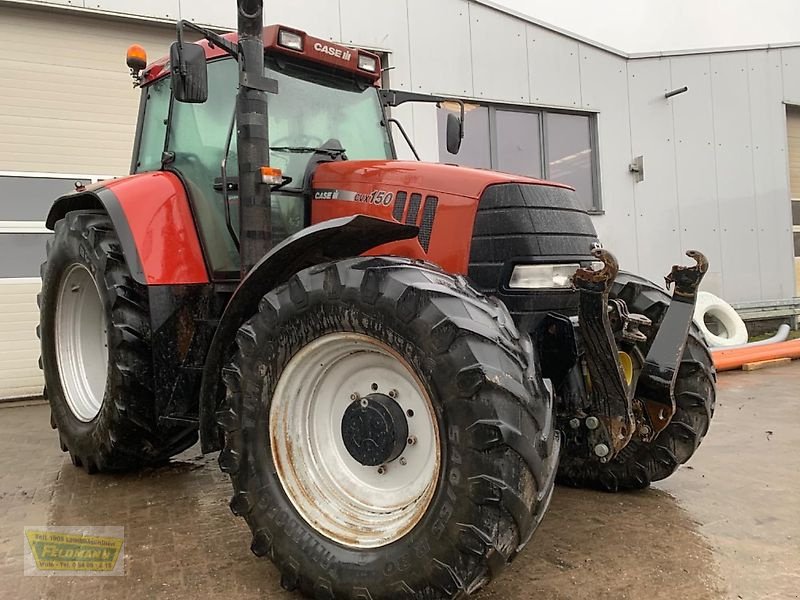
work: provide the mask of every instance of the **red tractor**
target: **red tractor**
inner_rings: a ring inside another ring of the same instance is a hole
[[[234,484],[230,508],[252,528],[252,551],[278,565],[283,586],[319,599],[462,598],[488,583],[526,546],[549,504],[555,481],[613,491],[643,487],[668,476],[694,453],[707,430],[714,409],[715,375],[710,356],[691,322],[697,288],[708,265],[701,254],[689,251],[697,265],[674,268],[667,278],[673,297],[651,282],[619,271],[571,188],[555,183],[458,166],[397,161],[386,108],[408,101],[446,100],[379,89],[380,57],[279,26],[262,28],[262,0],[238,0],[239,33],[222,36],[182,21],[168,58],[149,64],[135,47],[128,62],[143,94],[130,176],[83,187],[56,200],[46,220],[54,233],[42,271],[40,335],[47,396],[63,451],[89,472],[127,470],[165,462],[200,439],[203,452],[220,451],[218,463]],[[464,121],[453,113],[447,121],[447,148],[457,153]],[[205,41],[185,43],[183,30],[197,31]]]

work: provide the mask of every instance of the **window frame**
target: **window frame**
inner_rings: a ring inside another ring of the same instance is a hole
[[[489,145],[490,169],[497,169],[499,164],[498,153],[497,126],[497,110],[538,115],[541,170],[543,180],[549,180],[549,153],[547,145],[548,135],[546,114],[553,114],[570,115],[584,117],[588,117],[589,125],[589,144],[592,155],[591,172],[593,195],[590,206],[586,211],[592,215],[599,215],[606,214],[603,205],[600,164],[598,127],[599,113],[595,111],[561,109],[557,108],[510,104],[472,100],[465,100],[470,104],[474,104],[488,109],[489,133]],[[439,149],[441,154],[441,140],[439,140]]]

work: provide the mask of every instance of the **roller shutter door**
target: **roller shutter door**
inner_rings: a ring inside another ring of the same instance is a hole
[[[140,93],[133,89],[125,62],[125,49],[134,42],[144,46],[152,60],[165,54],[175,35],[173,26],[116,19],[49,8],[24,7],[0,4],[0,38],[4,41],[0,64],[0,267],[0,399],[39,395],[43,386],[38,364],[39,349],[35,329],[38,319],[36,296],[40,287],[39,268],[48,235],[42,224],[54,197],[69,190],[76,178],[86,181],[128,173]]]
[[[790,184],[790,191],[792,199],[792,211],[793,219],[796,286],[795,296],[800,297],[800,107],[787,106],[787,124]]]

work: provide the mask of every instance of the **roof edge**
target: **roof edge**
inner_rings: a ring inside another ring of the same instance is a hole
[[[568,30],[551,24],[502,5],[492,0],[466,0],[470,3],[482,5],[526,22],[543,28],[620,57],[630,60],[720,53],[750,51],[800,47],[800,40],[792,42],[753,44],[723,47],[716,47],[661,51],[627,52],[591,39]]]
[[[627,58],[633,60],[650,58],[673,57],[708,54],[751,51],[760,50],[776,50],[786,48],[793,48],[800,47],[800,41],[795,42],[752,44],[735,46],[703,48],[669,51],[651,52],[639,52],[627,54]]]
[[[491,0],[466,0],[470,3],[479,4],[514,17],[524,21],[565,36],[587,45],[624,58],[629,58],[629,54],[619,49],[607,45],[538,19],[497,3]]]

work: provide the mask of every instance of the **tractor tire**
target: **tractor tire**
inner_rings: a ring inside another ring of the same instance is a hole
[[[160,425],[156,411],[150,338],[150,325],[147,289],[132,279],[110,219],[105,213],[94,211],[73,211],[56,223],[54,237],[48,242],[46,262],[41,267],[42,289],[38,298],[40,310],[41,367],[45,377],[45,395],[51,407],[51,425],[58,430],[62,450],[69,452],[72,462],[90,473],[126,470],[161,463],[194,444],[197,439],[196,428]]]
[[[645,443],[635,436],[619,455],[607,463],[563,453],[558,475],[558,482],[568,486],[592,488],[610,492],[647,488],[652,482],[667,478],[693,456],[707,432],[714,413],[716,396],[716,373],[711,355],[697,327],[692,323],[675,384],[676,411],[669,425],[651,442]],[[648,341],[638,346],[645,357],[671,300],[670,294],[654,283],[633,274],[620,272],[610,292],[609,297],[624,299],[631,313],[643,314],[652,320],[652,326],[640,328],[648,336]]]
[[[482,587],[498,574],[528,542],[550,502],[561,441],[553,428],[552,395],[539,374],[528,336],[521,337],[504,306],[475,292],[463,278],[446,274],[433,265],[392,257],[360,257],[317,266],[303,271],[263,297],[258,313],[239,329],[232,362],[225,368],[226,400],[218,415],[226,440],[218,462],[233,482],[232,512],[245,519],[253,533],[251,551],[270,558],[280,570],[282,587],[319,599],[459,598]]]

